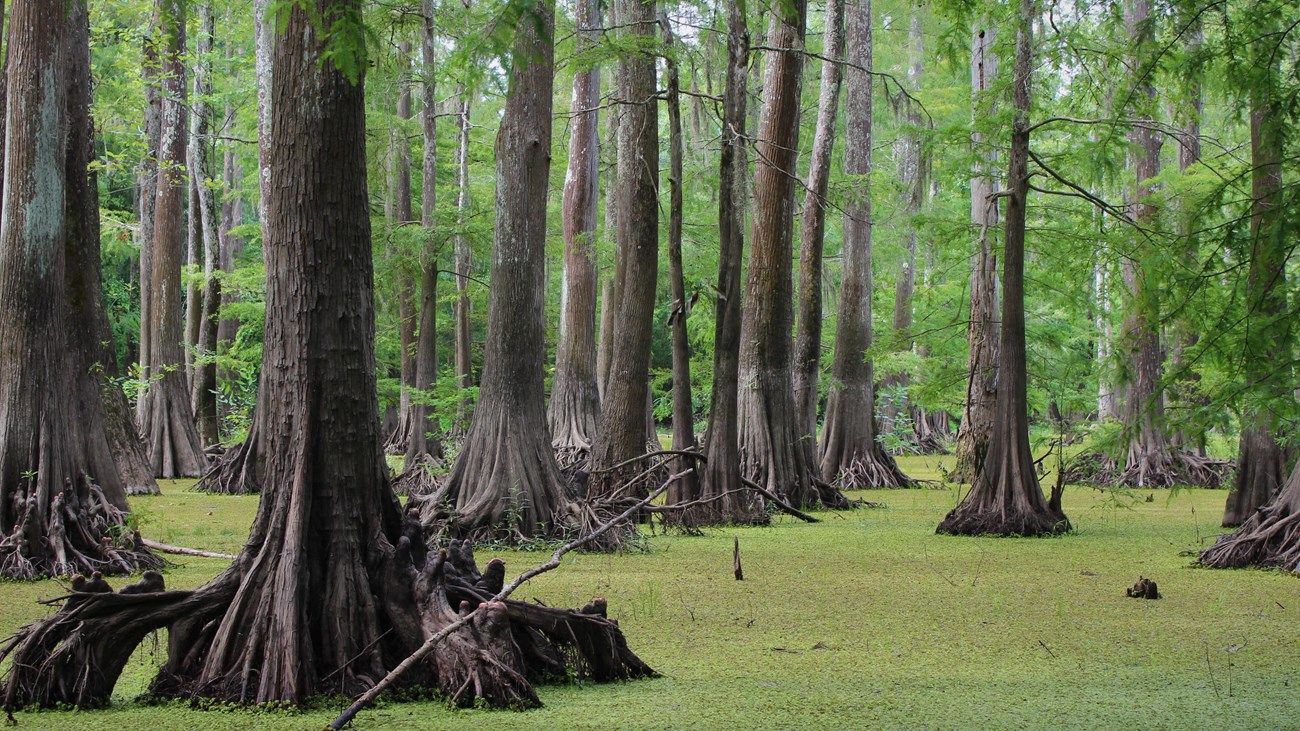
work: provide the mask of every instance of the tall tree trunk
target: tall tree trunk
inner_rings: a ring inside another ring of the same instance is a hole
[[[968,326],[968,370],[966,395],[955,447],[956,463],[952,476],[954,480],[973,483],[983,466],[994,427],[998,385],[997,373],[999,332],[997,316],[999,307],[996,270],[997,264],[993,243],[997,230],[999,208],[996,196],[999,187],[994,167],[997,161],[997,148],[985,140],[980,124],[994,113],[996,97],[988,92],[997,75],[997,57],[994,50],[996,30],[985,21],[977,24],[972,43],[971,79],[972,85],[972,150],[977,161],[971,180],[971,220],[975,244],[970,260],[970,318]]]
[[[139,168],[136,193],[140,236],[139,281],[140,303],[140,323],[138,368],[141,379],[136,405],[136,420],[139,425],[145,424],[147,401],[143,394],[148,382],[144,377],[152,363],[152,330],[154,322],[152,303],[153,232],[159,173],[158,157],[161,120],[161,96],[160,92],[157,18],[152,21],[149,34],[143,39],[142,58],[142,73],[146,103],[144,115],[144,130],[147,148]]]
[[[124,486],[108,449],[97,374],[89,366],[100,352],[95,319],[98,273],[90,280],[82,256],[98,261],[97,197],[89,182],[89,45],[85,4],[18,0],[13,2],[6,68],[7,97],[3,214],[0,218],[0,364],[6,376],[0,380],[0,526],[0,576],[14,580],[90,571],[125,572],[160,563],[144,549],[137,549],[124,520],[127,508]]]
[[[694,414],[690,368],[690,350],[687,327],[691,304],[686,295],[682,259],[682,245],[684,208],[683,151],[680,93],[680,78],[671,23],[666,13],[661,11],[659,16],[666,52],[666,81],[670,139],[670,203],[668,240],[672,302],[670,321],[672,332],[672,375],[673,427],[672,446],[674,450],[696,449],[697,445],[694,427]],[[668,504],[678,504],[698,497],[698,482],[693,459],[684,457],[677,460],[673,473],[689,472],[669,487]]]
[[[872,287],[871,202],[870,182],[872,131],[872,24],[870,0],[853,0],[848,6],[846,22],[846,45],[850,67],[846,72],[846,123],[844,171],[853,181],[854,188],[845,207],[842,283],[838,312],[835,347],[825,423],[820,444],[820,477],[844,488],[905,487],[912,483],[876,439],[872,361],[865,356],[872,343],[871,300]]]
[[[1136,233],[1136,256],[1124,260],[1122,270],[1127,300],[1121,338],[1127,351],[1127,387],[1123,418],[1129,437],[1125,469],[1118,479],[1123,483],[1135,487],[1166,487],[1178,482],[1180,472],[1174,462],[1166,429],[1161,381],[1163,373],[1163,354],[1160,341],[1160,300],[1152,266],[1154,256],[1140,231]],[[1130,45],[1128,59],[1129,73],[1141,80],[1133,93],[1135,117],[1146,122],[1133,127],[1130,133],[1132,170],[1135,177],[1131,204],[1137,226],[1150,229],[1158,212],[1151,198],[1154,191],[1152,180],[1159,174],[1161,138],[1149,120],[1155,100],[1155,87],[1149,80],[1154,29],[1149,0],[1126,0],[1125,19]]]
[[[920,108],[910,99],[904,99],[899,108],[899,121],[904,127],[896,143],[899,178],[903,188],[904,210],[907,220],[904,238],[904,256],[895,284],[891,350],[895,352],[910,352],[913,347],[912,327],[917,243],[916,221],[924,204],[927,191],[927,174],[920,137],[923,121]],[[906,439],[915,447],[914,429],[899,422],[910,414],[912,401],[908,392],[910,378],[907,372],[890,373],[882,382],[881,390],[892,395],[882,409],[881,432],[896,435],[906,431]],[[920,91],[923,71],[922,20],[924,6],[916,5],[911,8],[912,15],[909,28],[907,81],[910,92],[916,95]]]
[[[1249,271],[1247,277],[1247,312],[1252,322],[1243,353],[1246,388],[1258,398],[1245,411],[1235,481],[1227,500],[1223,522],[1226,527],[1242,525],[1277,493],[1286,474],[1282,451],[1274,435],[1281,422],[1280,413],[1294,386],[1276,366],[1291,360],[1291,317],[1287,304],[1286,265],[1291,246],[1283,230],[1282,162],[1283,118],[1274,108],[1273,88],[1276,72],[1269,67],[1271,60],[1260,63],[1269,70],[1250,92],[1250,129],[1252,162],[1252,207],[1250,225]]]
[[[618,142],[620,135],[622,88],[618,64],[614,66],[613,85],[610,94],[613,101],[610,105],[604,148],[610,151],[607,165],[604,228],[605,241],[614,254],[613,264],[606,275],[601,290],[599,333],[597,348],[597,380],[599,395],[602,402],[606,395],[612,361],[615,326],[622,294],[623,274],[623,255],[618,243],[618,225],[620,205],[620,150]],[[610,2],[606,23],[607,27],[617,27],[618,3]]]
[[[1028,426],[1024,299],[1024,259],[1028,186],[1029,124],[1033,60],[1033,28],[1036,16],[1035,0],[1021,0],[1016,38],[1012,97],[1014,113],[1009,157],[1007,209],[1003,263],[1003,290],[997,410],[993,432],[985,462],[965,500],[940,523],[936,532],[966,535],[998,534],[1007,535],[1047,535],[1070,531],[1070,523],[1061,509],[1059,487],[1048,500],[1039,486],[1029,441]]]
[[[554,449],[562,465],[567,466],[585,459],[591,447],[600,406],[596,369],[595,315],[597,282],[594,239],[597,227],[598,181],[600,156],[599,143],[600,69],[595,66],[575,72],[573,81],[571,113],[575,115],[571,123],[568,165],[563,193],[562,212],[565,247],[560,320],[555,373],[548,413]],[[600,22],[598,3],[593,0],[578,0],[575,10],[579,54],[595,46]]]
[[[621,470],[601,472],[645,452],[647,440],[645,417],[654,305],[658,268],[658,139],[657,84],[654,56],[644,50],[624,56],[619,63],[619,81],[625,106],[621,113],[618,142],[620,163],[617,177],[621,201],[617,223],[618,247],[622,256],[622,292],[616,296],[617,311],[610,364],[609,380],[602,398],[602,406],[591,451],[589,497],[605,495],[622,482]],[[620,35],[628,42],[646,49],[655,31],[655,8],[653,0],[618,0],[617,16],[623,25]]]
[[[738,398],[742,301],[741,274],[743,266],[746,187],[745,158],[747,88],[749,41],[744,0],[727,0],[727,62],[725,72],[719,182],[719,268],[715,314],[713,377],[708,431],[705,440],[708,457],[701,482],[700,497],[704,502],[690,509],[682,520],[698,523],[766,523],[767,516],[759,502],[743,491],[739,447]]]
[[[422,43],[423,107],[421,114],[424,138],[422,165],[423,178],[421,220],[424,242],[421,258],[421,301],[419,330],[416,347],[415,387],[427,394],[435,390],[438,370],[436,321],[437,312],[438,250],[435,237],[436,219],[436,96],[435,92],[436,38],[434,22],[435,0],[425,0]],[[429,466],[442,458],[442,445],[437,433],[437,423],[426,398],[418,398],[411,403],[403,472],[409,474],[414,470],[422,470],[427,476]]]
[[[220,442],[219,423],[216,405],[216,366],[217,316],[221,295],[220,280],[216,274],[220,267],[219,201],[217,193],[211,186],[214,149],[210,141],[212,112],[209,97],[213,93],[210,77],[214,47],[215,20],[211,2],[201,2],[197,5],[199,20],[199,33],[195,46],[198,62],[195,66],[194,97],[192,108],[190,172],[198,197],[198,221],[191,221],[191,228],[198,227],[201,232],[202,246],[202,304],[196,307],[196,357],[191,384],[191,404],[200,438],[205,446],[211,446]]]
[[[462,537],[557,535],[569,517],[561,474],[553,454],[545,412],[543,376],[544,340],[544,272],[547,188],[550,160],[553,69],[553,13],[548,3],[537,5],[537,22],[521,22],[517,29],[506,107],[496,141],[496,219],[489,300],[488,329],[480,394],[469,431],[445,488],[454,515],[447,528]],[[426,513],[422,518],[428,524],[440,516]]]
[[[816,450],[823,318],[823,257],[830,173],[843,72],[839,62],[844,56],[845,0],[827,0],[823,55],[830,59],[822,64],[818,112],[802,214],[800,250],[797,333],[794,348],[794,392],[799,432],[806,449]]]
[[[181,294],[181,243],[184,236],[182,218],[186,187],[186,91],[183,58],[185,43],[184,4],[179,0],[158,0],[156,10],[161,41],[160,66],[162,102],[159,153],[159,176],[156,197],[151,282],[152,339],[144,422],[142,431],[149,446],[154,475],[161,478],[201,475],[207,463],[190,410],[190,396],[184,370]]]
[[[258,164],[259,168],[258,179],[259,193],[258,216],[263,228],[263,237],[268,223],[268,211],[269,187],[271,182],[270,153],[273,108],[272,103],[273,61],[276,39],[274,17],[266,17],[272,0],[253,0],[255,45],[255,66],[257,113]]]
[[[1198,342],[1196,315],[1189,314],[1179,318],[1173,323],[1169,357],[1170,368],[1174,375],[1174,381],[1169,393],[1174,411],[1203,405],[1206,401],[1199,388],[1200,375],[1187,360],[1187,354]],[[1178,104],[1175,115],[1180,128],[1178,136],[1178,170],[1185,175],[1201,160],[1201,136],[1200,129],[1203,106],[1203,73],[1191,72],[1184,77],[1183,99]],[[1191,425],[1185,418],[1171,437],[1173,448],[1192,450],[1200,457],[1206,457],[1206,440],[1203,428]],[[1179,217],[1179,234],[1183,239],[1184,261],[1193,266],[1198,258],[1198,238],[1193,231],[1191,211],[1182,211]],[[1188,57],[1199,55],[1203,40],[1203,30],[1199,16],[1188,19],[1185,15],[1179,15],[1179,23],[1187,22],[1184,50]]]
[[[459,388],[467,388],[473,385],[470,320],[470,301],[468,291],[471,257],[469,242],[463,231],[468,219],[469,195],[470,93],[462,88],[458,114],[457,179],[457,220],[460,231],[455,238],[456,299],[454,307],[455,373]],[[469,414],[467,399],[463,398],[458,401],[458,424],[468,424]]]
[[[739,392],[741,474],[798,506],[818,504],[813,467],[803,446],[793,398],[792,327],[792,241],[794,182],[793,173],[797,165],[801,81],[807,0],[797,0],[772,12],[766,45],[783,50],[769,51],[766,56],[762,111],[756,145],[752,244],[747,275],[741,333],[739,382],[746,385]]]
[[[406,258],[398,255],[397,292],[399,309],[398,326],[400,349],[400,375],[399,426],[387,443],[388,450],[394,453],[405,453],[411,426],[411,389],[416,387],[416,359],[414,350],[416,345],[418,313],[415,304],[415,281]],[[393,129],[390,136],[393,164],[390,225],[395,232],[415,224],[411,183],[411,155],[410,142],[401,123],[413,118],[409,72],[411,46],[408,42],[403,41],[398,44],[398,63],[402,71],[396,110],[399,126]]]

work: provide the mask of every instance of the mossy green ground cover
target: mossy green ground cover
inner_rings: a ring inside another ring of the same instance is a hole
[[[871,492],[853,495],[885,503],[887,508],[826,515],[814,526],[779,517],[771,527],[711,531],[706,537],[656,536],[646,554],[568,556],[562,568],[531,582],[516,597],[570,606],[606,595],[633,648],[665,677],[622,684],[543,687],[543,709],[525,712],[451,710],[436,702],[390,703],[363,713],[355,726],[362,729],[966,729],[1088,728],[1107,729],[1300,729],[1300,584],[1294,576],[1271,572],[1199,570],[1182,552],[1205,545],[1218,533],[1224,491],[1137,491],[1125,496],[1071,487],[1064,503],[1077,532],[1055,539],[954,538],[934,535],[933,528],[958,497],[952,489]],[[343,705],[323,702],[303,714],[232,709],[196,711],[181,703],[149,707],[130,700],[143,690],[166,645],[143,647],[118,689],[122,699],[107,711],[19,713],[20,729],[308,729],[324,727]],[[168,483],[163,496],[134,499],[148,533],[160,541],[231,552],[238,549],[255,509],[255,498],[207,496]],[[34,600],[60,593],[54,582],[0,585],[0,631],[5,634],[48,611]],[[223,561],[185,558],[168,573],[169,586],[196,586],[222,569]],[[1141,575],[1156,578],[1165,598],[1152,602],[1126,599],[1123,590]],[[496,552],[517,572],[542,559],[538,553]],[[740,538],[745,581],[731,578],[732,536]],[[936,459],[905,459],[910,473],[933,477]]]

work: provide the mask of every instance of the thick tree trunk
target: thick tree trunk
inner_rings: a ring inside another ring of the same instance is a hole
[[[1290,247],[1286,236],[1281,233],[1282,207],[1282,120],[1273,108],[1274,100],[1267,89],[1257,89],[1251,92],[1252,210],[1250,226],[1249,270],[1247,277],[1247,308],[1253,323],[1246,341],[1242,361],[1245,365],[1246,388],[1258,398],[1242,415],[1243,427],[1234,487],[1227,497],[1223,526],[1243,525],[1278,492],[1286,467],[1274,432],[1281,423],[1280,412],[1292,396],[1290,389],[1295,385],[1279,372],[1277,365],[1291,359],[1292,317],[1287,305],[1286,268]]]
[[[600,69],[594,67],[577,71],[574,76],[571,108],[572,118],[568,164],[562,202],[563,233],[565,243],[560,320],[555,372],[548,412],[553,447],[562,466],[566,467],[586,459],[595,433],[600,404],[596,370],[595,312],[597,289],[595,242],[599,190],[598,181],[600,156],[599,143]],[[578,52],[584,52],[596,44],[600,17],[598,5],[594,0],[579,0],[575,10],[578,38]]]
[[[997,159],[996,147],[986,141],[980,126],[984,118],[991,116],[995,109],[995,97],[988,92],[997,75],[997,58],[994,49],[996,31],[986,23],[979,23],[973,35],[971,71],[972,91],[972,149],[978,162],[971,180],[971,219],[975,245],[970,260],[970,320],[968,326],[968,371],[966,395],[955,447],[956,464],[951,477],[956,481],[972,483],[982,468],[992,434],[997,398],[997,346],[999,335],[997,315],[999,307],[996,270],[997,266],[993,243],[997,231],[999,207],[997,201],[998,181],[994,169]]]
[[[547,187],[550,159],[553,66],[553,16],[548,4],[539,5],[537,23],[521,23],[517,31],[506,107],[496,142],[496,218],[483,375],[472,423],[444,490],[452,518],[441,526],[456,536],[476,538],[557,535],[571,519],[570,504],[564,494],[563,481],[553,453],[545,412],[543,376],[544,340],[544,271]],[[443,516],[435,503],[421,517],[427,526],[440,523]]]
[[[820,85],[818,112],[802,214],[799,260],[799,278],[797,332],[794,347],[794,392],[799,432],[806,449],[816,450],[823,319],[822,275],[828,192],[843,71],[839,62],[844,56],[845,0],[827,0],[823,55],[834,60],[823,62]]]
[[[798,507],[818,504],[814,468],[802,440],[793,397],[792,328],[792,242],[794,179],[791,173],[797,166],[801,82],[807,1],[798,0],[771,13],[766,45],[779,49],[766,54],[762,109],[756,145],[752,244],[746,281],[740,347],[739,438],[742,475]]]
[[[191,302],[197,323],[195,337],[196,355],[191,384],[191,404],[202,445],[211,447],[220,441],[219,422],[216,404],[216,368],[217,316],[221,295],[220,280],[216,274],[220,267],[219,196],[211,186],[214,150],[209,138],[211,134],[211,105],[208,97],[212,94],[211,73],[215,20],[211,2],[202,2],[197,5],[199,20],[199,33],[195,46],[198,62],[195,66],[194,97],[192,108],[190,170],[198,198],[198,220],[191,220],[191,227],[201,230],[203,285],[201,289],[202,303]]]
[[[904,212],[908,219],[904,236],[904,256],[895,283],[891,350],[898,352],[911,351],[914,345],[912,330],[917,242],[916,220],[925,202],[928,175],[921,147],[922,114],[917,104],[905,98],[899,108],[898,121],[904,126],[896,144],[899,177],[903,188]],[[916,448],[915,429],[899,421],[911,415],[912,402],[908,393],[910,378],[907,372],[890,373],[882,382],[881,390],[892,395],[882,410],[881,429],[884,434],[904,434],[909,448]],[[923,69],[922,24],[923,5],[913,6],[908,39],[908,88],[914,95],[920,92]]]
[[[186,96],[184,56],[184,7],[180,0],[159,0],[156,10],[161,41],[160,66],[162,104],[159,151],[159,171],[153,232],[151,290],[152,339],[143,429],[155,477],[200,476],[207,463],[190,410],[190,395],[184,369],[181,293],[181,244],[184,234],[182,220],[186,186]]]
[[[764,523],[768,519],[763,504],[743,489],[739,449],[738,399],[742,296],[741,276],[744,256],[746,111],[749,41],[744,0],[728,0],[727,5],[727,62],[725,72],[719,182],[719,268],[715,314],[713,376],[708,431],[705,440],[708,460],[704,467],[700,490],[701,503],[685,512],[681,520],[696,524],[736,523]]]
[[[997,411],[986,460],[965,500],[940,523],[936,532],[966,535],[995,534],[1037,536],[1070,531],[1070,524],[1060,507],[1060,491],[1054,490],[1050,500],[1045,498],[1037,480],[1028,435],[1024,299],[1024,261],[1027,195],[1028,191],[1029,118],[1032,76],[1032,33],[1036,12],[1033,0],[1020,0],[1013,75],[1013,121],[1007,181],[1009,185],[1005,234],[1002,314]]]
[[[672,385],[673,425],[672,450],[694,450],[697,446],[694,425],[694,415],[690,366],[690,350],[687,327],[691,304],[686,295],[682,259],[682,245],[684,208],[683,151],[680,93],[680,78],[671,23],[666,13],[661,11],[658,16],[666,50],[666,81],[670,139],[669,151],[670,165],[669,179],[670,191],[669,226],[668,240],[672,304],[670,323],[672,331]],[[683,457],[676,460],[672,473],[687,473],[668,488],[668,504],[679,504],[698,497],[698,479],[694,470],[695,460]],[[655,437],[653,426],[649,436]]]
[[[622,295],[616,294],[617,313],[612,344],[609,379],[602,397],[601,411],[591,451],[589,497],[607,495],[623,483],[623,470],[603,471],[645,452],[648,439],[645,418],[654,305],[658,268],[658,137],[657,86],[654,56],[645,51],[622,57],[619,66],[619,80],[625,104],[619,124],[619,166],[617,180],[621,200],[617,223],[618,247],[621,253]],[[647,44],[655,32],[655,8],[653,0],[619,0],[617,16],[624,27],[620,34],[629,43]]]
[[[876,439],[872,361],[865,356],[872,343],[871,300],[872,285],[871,208],[872,81],[869,72],[872,67],[872,25],[870,0],[853,0],[848,6],[846,22],[846,45],[850,67],[846,71],[846,123],[844,172],[854,180],[854,188],[845,207],[842,283],[838,312],[835,347],[825,423],[820,444],[820,471],[822,479],[844,488],[906,487],[912,484]]]
[[[423,108],[421,114],[424,138],[422,157],[422,172],[423,178],[421,220],[424,237],[424,246],[421,257],[421,302],[419,330],[416,348],[415,387],[429,395],[436,387],[438,369],[436,320],[437,313],[438,249],[435,238],[436,216],[436,103],[435,70],[436,63],[435,0],[425,0],[422,39]],[[440,463],[443,456],[442,443],[437,432],[438,424],[426,396],[415,400],[410,406],[408,431],[402,475],[393,484],[398,492],[420,492],[433,489],[432,468]]]
[[[148,632],[168,628],[168,657],[150,690],[160,696],[253,703],[302,703],[317,694],[355,694],[370,688],[438,632],[451,633],[405,680],[416,688],[440,691],[456,705],[538,706],[533,679],[574,675],[600,681],[652,675],[653,671],[631,653],[601,599],[575,612],[515,602],[484,602],[502,589],[505,567],[495,560],[480,574],[465,543],[430,553],[417,524],[403,520],[398,501],[387,485],[375,397],[373,278],[365,176],[363,87],[320,58],[325,40],[311,30],[309,13],[348,19],[334,26],[329,41],[361,45],[360,2],[320,0],[315,6],[289,10],[277,57],[275,138],[271,163],[277,181],[269,202],[267,338],[263,372],[267,485],[246,548],[226,571],[197,591],[165,591],[160,576],[132,594],[74,592],[57,614],[25,628],[2,652],[13,657],[5,686],[5,707],[106,704],[125,663]],[[476,610],[458,629],[451,625]]]
[[[7,77],[6,152],[4,163],[3,214],[0,218],[0,363],[6,375],[0,382],[0,527],[0,577],[14,579],[97,571],[120,573],[161,563],[138,543],[127,528],[125,486],[108,451],[98,378],[89,366],[100,351],[94,314],[99,293],[98,270],[91,281],[79,257],[98,258],[97,200],[88,175],[89,150],[88,27],[84,2],[52,3],[18,0],[13,4],[5,73]]]

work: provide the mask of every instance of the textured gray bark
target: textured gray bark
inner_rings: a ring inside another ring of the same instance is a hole
[[[470,301],[468,291],[471,255],[468,239],[462,234],[458,234],[455,241],[456,298],[454,308],[455,372],[458,386],[465,389],[473,384],[470,320]],[[458,121],[457,170],[457,216],[458,226],[462,227],[466,224],[469,201],[470,94],[462,88],[460,95]],[[464,399],[458,403],[458,424],[466,424],[469,418],[468,405]]]
[[[126,493],[107,444],[98,378],[86,368],[101,351],[97,342],[98,271],[89,280],[82,255],[98,264],[98,223],[95,193],[89,184],[89,51],[85,2],[56,3],[17,0],[12,6],[7,65],[6,156],[4,162],[3,214],[0,218],[0,364],[6,376],[0,380],[0,526],[0,577],[22,579],[90,571],[121,573],[159,563],[144,548],[137,548],[125,525]]]
[[[199,62],[195,65],[194,92],[191,121],[190,170],[198,200],[198,219],[191,221],[191,229],[197,228],[201,233],[202,268],[201,304],[193,300],[189,305],[194,308],[196,357],[191,378],[191,404],[200,438],[205,446],[217,445],[220,437],[215,392],[217,388],[215,357],[218,325],[216,321],[221,295],[220,281],[216,274],[220,269],[219,194],[212,188],[214,147],[211,141],[212,110],[209,98],[212,92],[211,75],[215,20],[211,2],[201,2],[197,4],[199,32],[194,47]]]

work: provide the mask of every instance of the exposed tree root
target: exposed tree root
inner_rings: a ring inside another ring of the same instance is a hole
[[[480,573],[468,543],[455,541],[445,551],[420,553],[400,548],[395,558],[408,567],[389,576],[404,578],[419,610],[415,623],[425,638],[445,632],[442,646],[406,684],[438,689],[454,704],[464,707],[480,702],[496,707],[524,707],[540,705],[532,683],[576,678],[600,682],[652,676],[654,671],[629,650],[616,621],[607,618],[603,598],[578,609],[558,609],[500,597],[506,566],[495,559]],[[117,680],[136,646],[152,631],[184,624],[206,639],[189,648],[172,645],[170,659],[151,687],[158,696],[182,698],[204,697],[243,703],[249,679],[209,678],[194,671],[202,667],[211,632],[231,604],[236,588],[235,573],[227,573],[199,590],[106,593],[70,592],[56,614],[21,628],[0,650],[0,659],[10,659],[3,704],[8,712],[29,705],[95,707],[107,704]]]
[[[858,454],[852,457],[847,465],[843,465],[831,484],[842,490],[852,490],[886,488],[908,488],[916,486],[916,482],[901,471],[892,457],[882,450],[874,450],[876,454],[868,456]]]
[[[1121,469],[1116,460],[1102,452],[1085,452],[1075,456],[1067,465],[1063,476],[1067,483],[1100,486],[1120,486],[1134,488],[1166,488],[1176,486],[1219,488],[1231,479],[1233,468],[1232,463],[1203,456],[1194,452],[1172,449],[1163,453],[1146,455]]]
[[[1280,493],[1270,503],[1254,512],[1234,533],[1221,535],[1215,544],[1201,553],[1198,560],[1201,564],[1216,568],[1262,567],[1277,568],[1292,572],[1300,572],[1300,463],[1298,463]]]
[[[138,533],[127,528],[125,511],[111,504],[97,484],[87,481],[77,491],[69,480],[51,499],[35,486],[33,475],[26,490],[17,490],[13,496],[12,514],[17,517],[10,530],[0,538],[0,577],[18,580],[30,580],[42,577],[100,572],[107,574],[126,574],[142,569],[159,568],[165,563],[142,544]]]
[[[446,483],[447,473],[447,464],[445,460],[436,457],[428,453],[424,453],[415,462],[405,464],[401,473],[393,480],[392,487],[395,493],[399,495],[422,495],[431,494],[435,492]]]
[[[1063,514],[1030,510],[1000,510],[994,509],[978,510],[963,506],[951,512],[939,526],[936,532],[945,534],[958,535],[1040,536],[1063,534],[1071,530],[1070,524]]]
[[[259,475],[259,436],[258,419],[255,414],[248,436],[244,442],[226,451],[211,463],[207,471],[195,485],[195,490],[219,494],[256,494],[261,492],[261,485]]]

